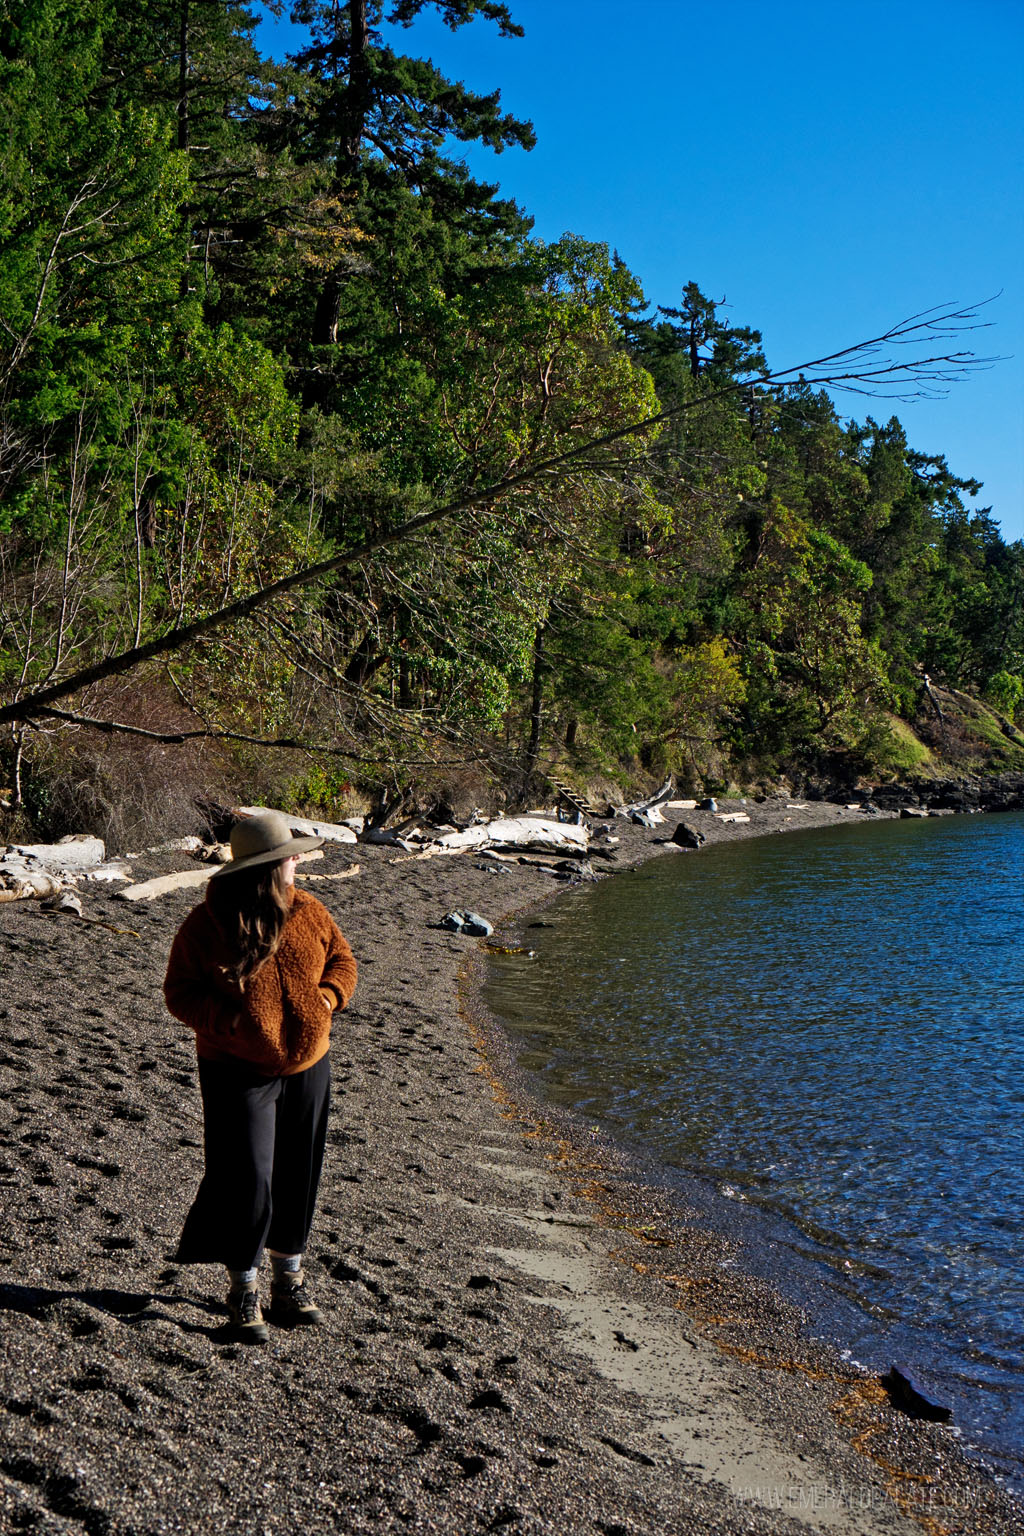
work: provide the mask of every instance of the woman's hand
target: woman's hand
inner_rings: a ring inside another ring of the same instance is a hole
[[[332,1014],[335,1009],[336,1003],[334,995],[326,989],[320,988],[320,995],[328,1010]]]

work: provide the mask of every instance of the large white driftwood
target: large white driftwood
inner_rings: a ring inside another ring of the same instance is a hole
[[[25,899],[42,899],[59,895],[62,889],[62,882],[58,877],[41,870],[17,874],[0,871],[0,904]]]
[[[55,844],[17,845],[8,845],[8,854],[18,856],[48,869],[81,870],[103,864],[106,856],[105,846],[100,838],[84,834],[64,838]]]
[[[748,823],[752,820],[748,813],[740,812],[734,812],[732,813],[716,813],[715,818],[724,824],[733,824]]]
[[[644,800],[615,808],[615,816],[630,818],[635,815],[640,815],[657,811],[667,803],[673,792],[674,784],[674,779],[670,776],[656,793]],[[664,820],[659,814],[654,820]]]
[[[201,837],[194,835],[187,835],[146,849],[147,854],[157,854],[171,852],[200,853],[206,845]],[[142,856],[139,854],[129,854],[130,859]]]
[[[32,882],[36,876],[51,883],[43,893],[51,896],[68,884],[73,884],[82,879],[102,881],[131,880],[129,868],[121,860],[107,861],[104,843],[100,838],[84,834],[67,837],[55,844],[11,844],[0,855],[0,884],[8,893],[21,885],[25,888],[20,898],[4,895],[4,900],[19,899],[35,894]]]
[[[211,870],[207,867],[175,872],[131,885],[115,894],[122,899],[133,902],[152,899],[178,889],[204,885],[211,877]],[[323,853],[319,850],[314,850],[298,856],[300,863],[323,858]]]
[[[0,886],[11,888],[18,883],[35,878],[56,882],[55,890],[84,881],[89,882],[130,882],[132,877],[126,865],[119,861],[113,861],[86,869],[70,868],[65,866],[49,867],[17,855],[4,855],[0,860]]]
[[[590,835],[587,828],[546,818],[521,817],[499,819],[460,831],[443,835],[434,845],[444,852],[459,852],[472,848],[495,847],[507,847],[577,855],[588,848]]]
[[[81,878],[88,882],[112,882],[116,881],[129,882],[134,879],[129,867],[123,860],[110,860],[101,864],[83,871]]]
[[[367,844],[381,846],[395,846],[400,847],[408,852],[414,845],[410,838],[418,839],[420,835],[417,831],[411,832],[408,836],[404,836],[391,829],[381,828],[368,828],[361,832],[356,840]]]
[[[358,840],[356,833],[351,826],[310,820],[282,812],[293,833],[323,837],[327,841],[348,844],[354,843]],[[235,807],[232,812],[238,817],[264,814],[268,807]]]
[[[131,885],[116,893],[121,899],[133,902],[148,900],[178,889],[203,885],[210,879],[210,872],[208,868],[203,868],[175,872]]]

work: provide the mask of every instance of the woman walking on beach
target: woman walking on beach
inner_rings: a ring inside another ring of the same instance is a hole
[[[328,1052],[333,1011],[347,1005],[356,984],[356,964],[348,944],[322,903],[293,885],[298,854],[321,845],[320,837],[293,837],[285,817],[273,810],[239,820],[231,831],[232,860],[211,878],[204,903],[191,911],[172,944],[164,991],[169,1012],[195,1030],[204,1120],[205,1173],[183,1229],[176,1258],[183,1263],[222,1263],[229,1272],[228,1310],[236,1336],[246,1342],[264,1343],[269,1336],[259,1301],[258,1270],[265,1247],[272,1264],[270,1320],[285,1326],[321,1323],[322,1316],[307,1294],[301,1260],[312,1222],[325,1145],[330,1089]]]

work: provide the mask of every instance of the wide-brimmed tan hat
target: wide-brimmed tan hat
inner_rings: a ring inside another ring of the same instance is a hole
[[[286,817],[278,811],[268,810],[256,815],[242,817],[231,827],[230,838],[232,860],[217,870],[211,878],[217,878],[260,865],[279,862],[291,856],[320,847],[324,841],[322,837],[310,835],[293,835]]]

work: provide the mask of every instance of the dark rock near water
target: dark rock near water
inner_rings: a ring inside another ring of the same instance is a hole
[[[879,812],[920,815],[938,812],[963,814],[1024,809],[1024,773],[1010,772],[998,775],[941,779],[916,779],[908,782],[877,785],[867,788],[843,788],[840,797],[843,803],[860,803],[861,809],[868,814]],[[809,798],[817,798],[806,788],[802,792]]]
[[[1005,811],[1024,809],[1024,773],[1008,773],[997,776],[983,777],[979,782],[978,789],[981,808],[987,811]]]
[[[706,841],[705,835],[697,829],[685,821],[679,821],[670,839],[672,843],[680,847],[694,849],[700,848]]]
[[[594,881],[598,878],[592,866],[588,860],[574,860],[568,859],[560,862],[555,868],[558,877],[567,880],[579,882]]]
[[[905,808],[920,806],[919,796],[915,789],[908,785],[897,784],[877,785],[872,792],[871,798],[879,809],[885,811],[901,811]]]
[[[952,1416],[952,1411],[949,1407],[932,1402],[907,1372],[894,1364],[885,1375],[880,1378],[881,1384],[886,1391],[892,1406],[910,1417],[935,1422],[948,1422]]]
[[[438,927],[470,937],[489,937],[493,932],[493,927],[487,920],[475,913],[468,911],[451,910],[440,919]]]
[[[478,914],[470,911],[464,913],[463,932],[469,936],[478,937],[487,937],[493,933],[493,925],[487,920]]]

